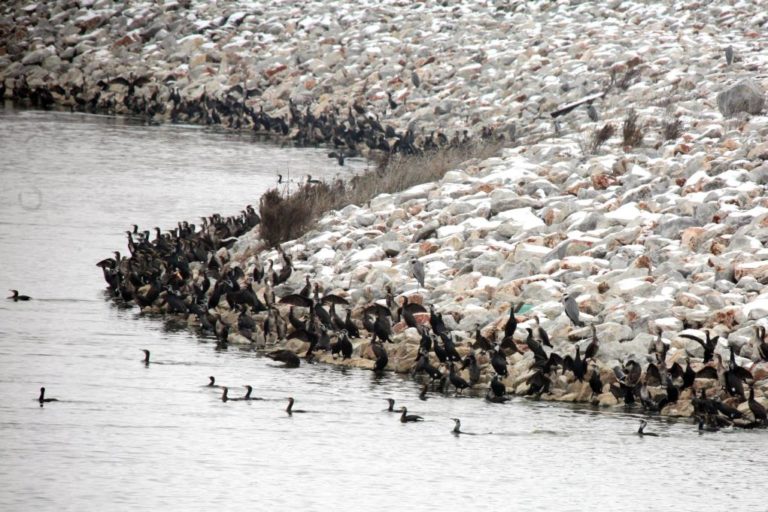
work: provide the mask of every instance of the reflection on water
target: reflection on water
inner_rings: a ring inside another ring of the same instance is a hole
[[[418,401],[419,384],[398,375],[373,376],[370,372],[317,365],[288,370],[250,352],[234,349],[215,351],[214,344],[180,326],[103,300],[103,280],[95,263],[125,243],[124,230],[134,221],[144,228],[167,227],[211,213],[234,214],[274,183],[276,171],[296,178],[307,174],[331,176],[342,170],[320,150],[303,150],[252,143],[248,137],[175,126],[146,127],[104,117],[0,110],[0,285],[33,296],[31,303],[0,303],[0,510],[254,510],[330,510],[475,510],[482,508],[533,510],[598,510],[713,509],[766,510],[758,482],[768,446],[765,431],[699,436],[692,424],[652,418],[647,430],[661,434],[659,438],[638,438],[636,414],[515,399],[503,405],[431,395],[427,401]],[[384,412],[387,396],[426,419],[424,423],[401,425],[398,414]],[[221,401],[221,390],[207,387],[209,374],[238,398],[249,383],[261,401]],[[296,397],[296,407],[314,412],[288,417],[284,411],[288,396]],[[36,400],[40,385],[61,401],[40,407]],[[461,418],[462,430],[485,435],[453,436],[451,416]],[[151,350],[153,362],[147,367],[141,362],[144,348]]]

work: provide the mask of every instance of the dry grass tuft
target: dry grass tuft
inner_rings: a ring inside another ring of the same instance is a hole
[[[628,113],[623,123],[622,129],[623,141],[623,145],[626,147],[636,147],[642,144],[644,133],[643,129],[638,122],[638,116],[634,109],[631,109]]]
[[[662,132],[663,140],[667,141],[670,140],[675,140],[681,135],[683,122],[677,118],[673,120],[667,120],[663,122],[662,127]]]
[[[337,181],[330,185],[325,183],[303,185],[299,190],[291,193],[282,193],[276,189],[271,189],[262,196],[260,204],[261,237],[271,248],[283,242],[297,238],[307,232],[323,214],[331,210],[340,209],[351,204],[362,205],[381,193],[395,193],[419,184],[438,180],[461,163],[471,159],[482,159],[490,157],[502,147],[499,143],[481,141],[411,156],[395,155],[379,162],[376,169],[354,177],[347,182]]]
[[[612,137],[615,133],[615,128],[611,123],[606,123],[603,127],[594,131],[592,135],[591,139],[589,143],[589,149],[591,154],[596,153],[604,143]]]

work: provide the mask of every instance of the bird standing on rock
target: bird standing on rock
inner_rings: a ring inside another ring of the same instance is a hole
[[[563,298],[564,309],[565,313],[574,325],[578,327],[583,327],[584,323],[579,320],[579,315],[580,313],[578,305],[574,297],[566,293]]]
[[[596,122],[599,120],[599,116],[597,111],[593,105],[592,102],[588,102],[586,108],[588,117],[592,122]]]
[[[729,46],[725,48],[725,56],[727,65],[731,65],[733,63],[734,59],[734,53],[733,48],[730,44]]]
[[[410,269],[413,276],[419,284],[421,288],[425,288],[425,270],[424,265],[421,261],[414,257],[410,261]]]

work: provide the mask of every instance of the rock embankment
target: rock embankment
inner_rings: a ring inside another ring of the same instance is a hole
[[[706,123],[716,95],[743,79],[763,80],[754,76],[764,68],[764,29],[768,16],[758,2],[723,3],[675,2],[652,4],[637,2],[463,2],[459,4],[428,2],[260,2],[183,0],[122,2],[109,0],[60,0],[51,2],[9,2],[0,7],[0,82],[4,96],[40,106],[61,105],[75,109],[140,114],[155,120],[168,119],[284,132],[280,120],[291,121],[291,105],[298,105],[316,119],[322,116],[346,117],[350,106],[360,107],[404,137],[410,127],[418,147],[448,139],[494,135],[509,140],[548,135],[552,129],[549,113],[590,93],[607,90],[611,93],[593,103],[595,115],[608,120],[633,108],[648,108],[649,122],[659,126],[666,117],[689,116]],[[580,108],[560,121],[559,130],[583,132],[588,110]],[[290,135],[306,142],[316,137],[291,126]],[[757,103],[746,99],[751,110]]]

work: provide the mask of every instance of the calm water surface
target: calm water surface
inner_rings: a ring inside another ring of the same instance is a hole
[[[419,402],[417,384],[391,374],[377,379],[369,372],[314,365],[286,371],[261,357],[234,349],[218,353],[212,342],[184,329],[104,301],[102,273],[94,264],[115,249],[125,250],[124,230],[131,224],[167,227],[211,213],[234,214],[274,183],[276,173],[333,177],[341,169],[320,150],[288,148],[253,142],[247,137],[176,126],[150,127],[104,117],[0,109],[0,289],[17,288],[35,298],[29,303],[0,302],[0,511],[47,510],[575,510],[768,510],[764,484],[768,431],[698,435],[690,423],[652,419],[648,428],[661,438],[637,438],[637,415],[567,407],[518,399],[500,407],[474,399],[433,398]],[[208,374],[231,386],[236,397],[248,383],[264,401],[221,403],[218,391],[205,388]],[[421,424],[400,425],[397,416],[382,411],[389,396],[428,420]],[[285,397],[292,395],[308,413],[285,417]],[[35,400],[39,386],[62,401],[40,408]],[[464,430],[481,435],[453,437],[451,417],[461,417]],[[150,349],[157,363],[144,367],[140,348]],[[342,172],[363,168],[365,163],[352,161]]]

